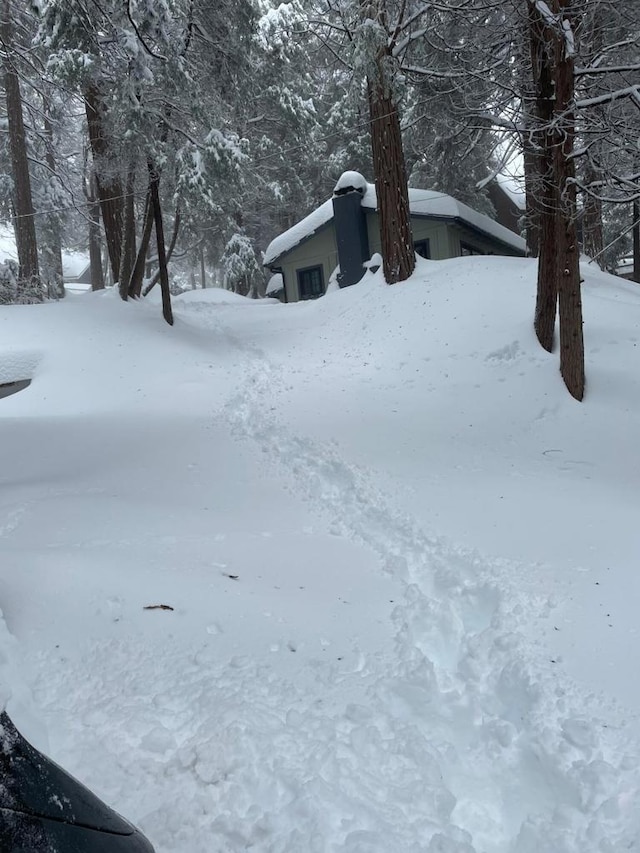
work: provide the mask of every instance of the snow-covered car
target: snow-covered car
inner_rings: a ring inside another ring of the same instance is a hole
[[[18,731],[7,714],[3,711],[0,715],[0,850],[4,853],[153,853],[153,847],[138,830],[101,801],[90,791],[26,741]]]

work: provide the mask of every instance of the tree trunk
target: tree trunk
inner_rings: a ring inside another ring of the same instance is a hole
[[[205,290],[207,286],[206,279],[205,255],[203,242],[201,242],[199,248],[200,274],[201,288]]]
[[[64,281],[64,274],[62,260],[62,232],[60,219],[57,210],[46,215],[46,228],[48,240],[43,248],[43,256],[46,252],[46,262],[47,285],[48,290],[54,294],[56,298],[64,298],[65,294]],[[45,151],[46,162],[52,179],[57,175],[54,141],[54,135],[50,112],[50,103],[47,97],[43,96]]]
[[[537,288],[534,327],[541,346],[551,353],[553,346],[558,294],[556,278],[557,238],[556,220],[559,199],[553,168],[554,135],[552,125],[554,113],[554,35],[546,25],[535,3],[529,2],[529,14],[531,57],[535,96],[535,130],[531,133],[538,166],[538,197],[536,201],[539,218],[539,240]]]
[[[379,75],[377,80],[369,80],[368,85],[372,150],[383,262],[384,279],[390,284],[405,280],[412,274],[415,268],[415,257],[411,228],[407,180],[398,110],[392,98],[390,90],[381,77],[384,73],[383,64],[379,62]]]
[[[180,227],[181,217],[179,206],[177,206],[174,221],[172,236],[169,246],[165,253],[165,260],[167,268],[173,254],[176,245]],[[147,296],[149,292],[153,289],[160,279],[160,270],[158,270],[149,283],[143,292],[143,296]]]
[[[130,293],[130,285],[136,258],[135,198],[134,194],[135,184],[135,157],[132,157],[127,170],[126,192],[125,193],[121,264],[120,268],[119,289],[121,298],[126,301]]]
[[[100,206],[97,195],[97,184],[95,174],[92,170],[86,192],[88,204],[89,230],[89,244],[91,287],[93,291],[105,289],[105,284],[102,265],[101,238],[100,233]]]
[[[633,280],[640,283],[640,202],[635,200],[632,207],[633,225],[632,229],[633,239]]]
[[[105,110],[101,92],[97,84],[91,84],[86,87],[84,94],[89,136],[92,153],[103,224],[112,275],[114,283],[119,281],[122,250],[124,200],[121,181],[118,175],[110,174],[109,169],[113,169],[113,164],[108,164],[109,146],[104,116]]]
[[[376,22],[384,27],[390,37],[388,42],[373,58],[376,68],[367,78],[367,84],[373,166],[376,190],[384,274],[386,282],[390,284],[405,280],[412,274],[415,268],[415,254],[412,236],[409,205],[407,176],[398,109],[393,92],[393,59],[390,46],[392,42],[384,3],[380,0],[359,0],[362,17]]]
[[[10,54],[12,43],[11,14],[11,0],[4,0],[2,7],[2,19],[0,23],[0,37],[3,48],[4,82],[7,108],[7,124],[13,183],[13,203],[14,213],[13,220],[18,258],[20,287],[39,285],[39,269],[35,223],[27,151],[19,78]]]
[[[168,275],[167,261],[165,251],[164,233],[159,192],[159,174],[150,160],[148,166],[150,178],[150,195],[153,212],[157,243],[159,271],[159,277],[161,288],[163,313],[163,317],[169,325],[173,325],[174,321],[172,311]]]
[[[134,298],[140,298],[142,291],[146,261],[154,220],[154,215],[151,200],[151,191],[149,186],[145,206],[145,214],[143,227],[143,231],[134,267],[132,271],[128,288],[128,296]]]
[[[568,45],[566,33],[557,33],[556,38],[556,84],[554,168],[556,185],[560,188],[560,205],[557,217],[557,278],[559,295],[560,341],[560,370],[568,390],[576,400],[583,400],[585,383],[584,360],[583,326],[577,233],[576,223],[577,219],[575,177],[575,163],[572,156],[575,136],[575,93],[574,56]],[[571,26],[572,22],[567,13],[571,0],[556,0],[554,10],[565,18],[562,22]]]

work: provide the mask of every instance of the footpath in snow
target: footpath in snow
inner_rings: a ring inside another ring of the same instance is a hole
[[[25,733],[146,831],[159,853],[268,853],[530,853],[604,853],[640,849],[638,745],[640,700],[630,664],[640,650],[634,619],[638,466],[633,449],[640,419],[640,293],[600,274],[585,283],[589,395],[582,408],[564,393],[552,358],[538,349],[530,331],[534,266],[526,261],[492,258],[424,264],[412,282],[390,289],[374,278],[311,304],[258,303],[214,291],[177,298],[175,328],[164,327],[153,304],[123,305],[110,294],[74,298],[58,305],[1,309],[1,346],[34,381],[27,390],[0,401],[0,428],[5,455],[1,477],[0,676],[8,709]]]

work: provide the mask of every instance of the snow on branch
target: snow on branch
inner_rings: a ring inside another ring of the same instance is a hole
[[[640,85],[633,85],[615,91],[594,97],[580,100],[576,102],[577,109],[584,109],[600,105],[607,103],[611,103],[622,98],[630,98],[639,109],[640,107]]]
[[[562,29],[565,45],[565,54],[567,58],[571,58],[575,56],[576,52],[575,37],[570,22],[566,19],[562,21]]]
[[[536,9],[546,24],[551,27],[555,27],[558,21],[556,15],[551,10],[545,0],[535,0],[534,5]]]
[[[397,56],[404,52],[412,42],[422,38],[429,32],[426,26],[415,31],[398,42],[394,45],[390,45],[392,49],[393,56]]]
[[[591,66],[583,68],[577,68],[574,73],[576,77],[589,75],[623,73],[631,71],[640,71],[640,64],[635,63],[630,65],[610,66]]]
[[[565,45],[565,54],[567,58],[573,58],[576,54],[576,46],[574,33],[570,21],[553,12],[544,0],[534,0],[534,5],[545,25],[560,32]]]

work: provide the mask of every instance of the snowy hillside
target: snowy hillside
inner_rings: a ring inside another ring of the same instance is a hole
[[[0,400],[1,481],[0,502],[0,698],[23,733],[144,830],[160,853],[612,853],[640,849],[640,685],[637,678],[640,527],[640,288],[585,267],[585,333],[588,387],[583,405],[569,397],[559,376],[557,355],[545,354],[532,334],[536,263],[520,259],[477,257],[421,264],[411,281],[388,288],[378,275],[312,303],[253,302],[218,290],[194,291],[174,300],[176,325],[167,327],[155,303],[124,304],[111,292],[71,296],[58,304],[0,308],[0,382],[33,378],[29,389]]]

